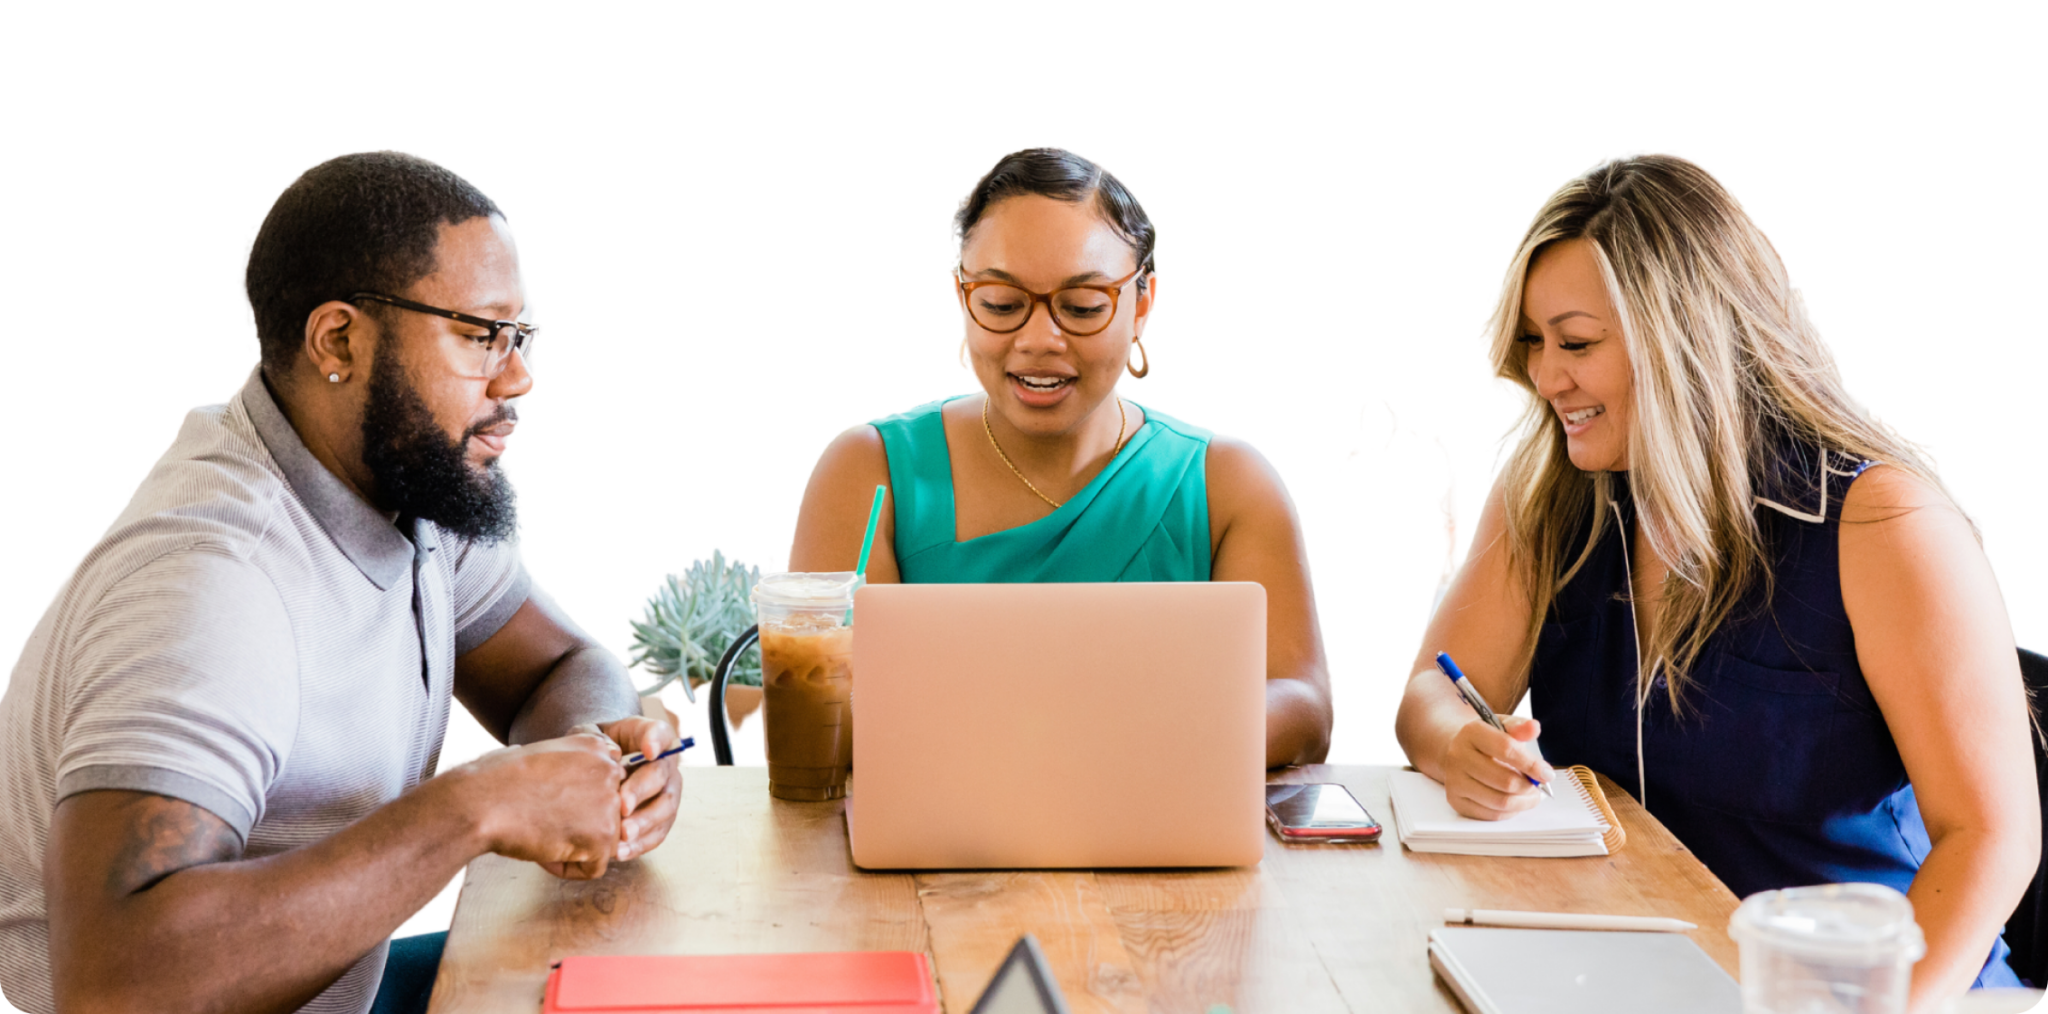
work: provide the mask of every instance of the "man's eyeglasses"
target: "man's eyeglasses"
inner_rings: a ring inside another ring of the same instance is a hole
[[[1106,284],[1069,286],[1049,293],[1037,293],[1002,281],[968,281],[962,268],[956,268],[956,282],[968,313],[977,325],[993,333],[1006,334],[1020,330],[1027,323],[1039,302],[1045,303],[1061,331],[1069,335],[1085,337],[1104,331],[1115,318],[1120,290],[1145,269],[1141,266],[1128,275]]]
[[[359,292],[350,296],[350,301],[369,300],[420,313],[442,317],[488,331],[487,335],[461,335],[468,341],[467,357],[473,360],[474,368],[472,375],[487,379],[495,378],[502,373],[512,352],[517,350],[524,360],[531,361],[539,327],[516,321],[490,319],[436,307],[380,293]]]

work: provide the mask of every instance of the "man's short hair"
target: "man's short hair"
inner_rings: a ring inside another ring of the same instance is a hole
[[[459,176],[427,160],[395,151],[342,155],[308,170],[281,194],[266,217],[251,251],[244,282],[256,322],[265,372],[276,381],[288,377],[304,340],[306,321],[316,306],[363,291],[397,293],[434,271],[439,226],[502,213],[491,200]]]

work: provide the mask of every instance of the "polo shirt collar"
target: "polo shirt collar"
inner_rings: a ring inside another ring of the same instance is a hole
[[[257,433],[293,491],[343,554],[380,590],[388,590],[410,572],[416,547],[385,515],[366,502],[314,457],[274,400],[258,366],[239,395]],[[421,523],[416,529],[425,532],[432,527]]]

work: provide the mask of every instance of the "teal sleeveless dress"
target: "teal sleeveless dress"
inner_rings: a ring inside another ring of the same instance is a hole
[[[940,400],[872,423],[883,438],[890,476],[898,567],[904,583],[1049,583],[1207,581],[1211,572],[1211,535],[1206,490],[1206,454],[1212,434],[1145,408],[1146,421],[1098,476],[1051,514],[1028,524],[962,542],[956,541],[954,486]]]

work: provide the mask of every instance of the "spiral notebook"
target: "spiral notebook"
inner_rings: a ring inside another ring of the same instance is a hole
[[[1551,783],[1554,796],[1544,798],[1536,807],[1500,821],[1484,821],[1465,817],[1452,810],[1443,785],[1421,772],[1402,770],[1390,775],[1389,788],[1396,830],[1402,844],[1416,852],[1525,857],[1605,856],[1621,849],[1626,837],[1592,771],[1582,766],[1559,770],[1559,777]]]

